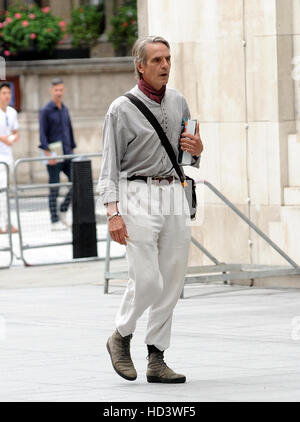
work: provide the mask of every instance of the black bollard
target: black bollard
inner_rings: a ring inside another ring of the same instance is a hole
[[[73,258],[98,257],[97,248],[96,224],[95,213],[94,198],[91,165],[91,160],[73,161],[72,162],[72,199],[73,221],[72,227],[73,235]]]

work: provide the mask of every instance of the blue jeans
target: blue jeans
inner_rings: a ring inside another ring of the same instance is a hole
[[[62,171],[67,177],[70,182],[71,180],[71,160],[66,160],[53,165],[47,165],[47,167],[49,178],[49,184],[56,183],[60,183],[60,172]],[[57,199],[59,192],[59,187],[50,188],[50,191],[48,199],[49,203],[49,207],[51,218],[51,224],[59,221],[57,209]],[[72,188],[70,188],[68,192],[60,206],[60,212],[66,212],[68,209],[71,202],[72,196]]]

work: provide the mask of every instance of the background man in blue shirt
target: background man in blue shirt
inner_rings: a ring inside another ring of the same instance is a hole
[[[51,87],[50,91],[52,100],[41,109],[40,114],[40,144],[39,148],[43,149],[46,156],[53,155],[48,146],[59,141],[62,143],[63,154],[72,154],[73,150],[76,146],[74,139],[72,126],[68,110],[62,101],[64,93],[64,85],[62,79],[56,78],[51,81]],[[67,225],[66,214],[71,201],[71,188],[61,204],[59,214],[57,207],[57,200],[59,188],[55,187],[50,189],[49,200],[49,206],[51,218],[51,224],[52,230],[60,230],[65,229]],[[71,160],[66,160],[58,162],[54,159],[48,161],[47,168],[49,176],[49,183],[59,183],[61,170],[67,176],[69,181],[71,181]]]

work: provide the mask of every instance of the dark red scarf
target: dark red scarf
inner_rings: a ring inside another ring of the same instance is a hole
[[[166,85],[165,85],[159,90],[158,91],[152,87],[146,82],[142,79],[140,79],[138,83],[138,88],[148,97],[152,100],[160,104],[165,94],[166,90]]]

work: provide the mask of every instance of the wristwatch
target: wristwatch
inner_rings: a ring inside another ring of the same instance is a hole
[[[109,222],[112,218],[116,216],[120,216],[121,214],[120,215],[119,211],[117,211],[115,212],[109,216],[108,215],[107,219]]]

